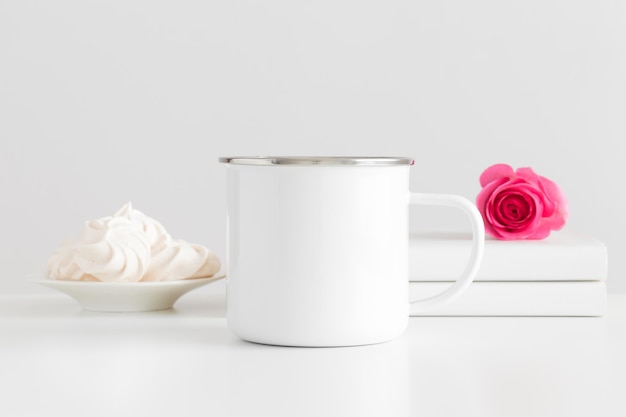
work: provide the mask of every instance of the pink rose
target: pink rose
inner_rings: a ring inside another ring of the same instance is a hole
[[[485,170],[480,177],[481,190],[476,199],[476,204],[483,217],[486,233],[496,238],[505,240],[520,239],[542,239],[547,237],[552,230],[558,230],[562,228],[568,218],[568,203],[557,184],[546,178],[538,175],[530,168],[520,168],[514,171],[511,166],[504,164],[495,164]]]

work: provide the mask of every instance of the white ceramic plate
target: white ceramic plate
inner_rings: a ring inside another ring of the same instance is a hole
[[[105,312],[133,312],[163,310],[171,308],[182,295],[196,288],[222,279],[226,276],[222,274],[213,277],[159,282],[136,282],[130,283],[70,281],[43,279],[33,281],[36,283],[62,292],[74,298],[85,310]]]

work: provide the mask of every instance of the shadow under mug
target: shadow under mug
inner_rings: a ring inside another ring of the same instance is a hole
[[[266,344],[289,346],[355,346],[389,341],[402,334],[407,327],[410,305],[408,293],[409,205],[418,204],[456,207],[464,211],[471,221],[473,233],[472,251],[466,269],[453,285],[438,295],[422,300],[412,301],[413,309],[431,309],[452,301],[470,285],[480,265],[484,247],[484,227],[480,213],[471,201],[456,195],[410,193],[409,188],[409,171],[414,162],[411,158],[379,157],[260,157],[223,157],[218,160],[226,166],[227,188],[227,322],[231,331],[244,340]]]

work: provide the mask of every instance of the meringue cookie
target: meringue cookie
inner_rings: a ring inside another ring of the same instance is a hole
[[[108,217],[87,223],[77,243],[73,245],[74,256],[73,261],[85,274],[90,275],[102,281],[111,282],[124,281],[135,282],[140,280],[148,268],[151,257],[150,245],[146,234],[139,225],[124,217]]]
[[[46,268],[49,279],[60,280],[85,281],[99,281],[96,278],[83,272],[74,261],[74,251],[72,247],[72,242],[68,242],[61,245],[55,252],[49,260]]]
[[[168,281],[212,276],[219,271],[221,266],[219,258],[205,247],[180,240],[173,240],[162,225],[157,221],[134,209],[129,201],[112,216],[87,222],[80,236],[61,245],[48,261],[47,266],[48,278],[59,280],[122,282],[155,281]]]
[[[165,248],[153,256],[150,266],[141,281],[166,281],[204,277],[208,277],[213,275],[218,272],[221,266],[219,258],[212,252],[203,246],[186,242],[182,240],[172,240]]]
[[[114,217],[123,217],[141,226],[142,230],[146,233],[151,250],[153,254],[165,248],[166,245],[171,241],[171,237],[162,225],[156,220],[133,208],[131,202],[128,202],[119,210],[114,215]]]

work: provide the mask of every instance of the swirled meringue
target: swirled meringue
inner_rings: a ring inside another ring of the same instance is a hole
[[[59,280],[123,282],[153,281],[168,281],[212,276],[218,272],[221,266],[219,258],[205,247],[180,240],[173,240],[162,225],[157,221],[134,209],[129,201],[112,216],[86,222],[85,226],[79,236],[61,245],[47,262],[48,278]]]
[[[147,269],[150,262],[151,254],[146,234],[139,225],[123,217],[107,217],[87,222],[80,236],[69,243],[60,247],[50,260],[48,264],[48,274],[50,278],[71,280],[116,282],[121,281],[135,282],[140,280]]]
[[[114,214],[114,217],[123,217],[139,225],[147,236],[151,251],[153,254],[162,250],[166,247],[171,240],[170,236],[163,226],[156,220],[133,208],[131,202],[128,202],[119,210]]]
[[[74,244],[74,262],[84,273],[91,275],[102,281],[110,282],[123,281],[134,282],[139,281],[148,267],[151,256],[150,249],[146,234],[141,230],[140,226],[122,217],[109,217],[87,223],[79,239],[80,244]]]
[[[72,247],[73,242],[64,243],[59,247],[48,261],[46,269],[50,279],[61,280],[84,281],[99,281],[98,279],[90,275],[84,273],[78,266],[74,260],[74,251]]]
[[[141,281],[167,281],[192,278],[207,277],[211,276],[218,272],[221,266],[219,258],[212,252],[208,249],[198,244],[193,244],[180,240],[171,240],[165,248],[153,256],[150,266]]]

